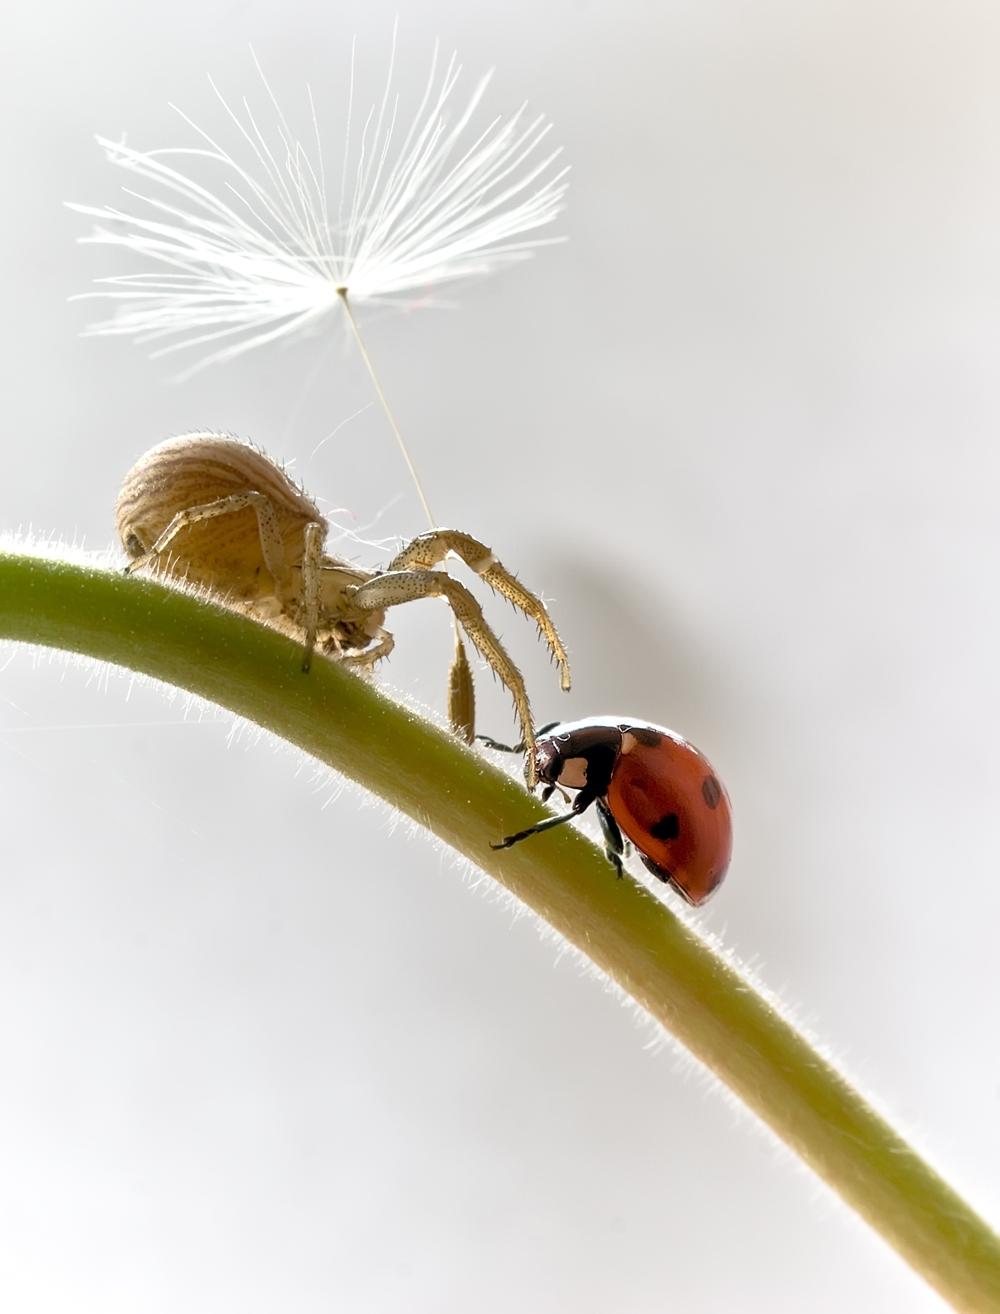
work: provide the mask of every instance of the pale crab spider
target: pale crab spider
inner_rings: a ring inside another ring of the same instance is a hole
[[[464,632],[512,695],[530,757],[534,740],[529,703],[522,675],[485,619],[476,598],[438,566],[450,555],[458,556],[478,576],[536,622],[558,666],[564,691],[570,684],[567,656],[544,604],[501,565],[488,547],[461,531],[434,528],[406,545],[381,573],[323,553],[328,525],[315,503],[264,453],[234,438],[212,433],[194,433],[164,441],[147,452],[124,478],[116,509],[117,530],[133,571],[144,568],[204,587],[220,601],[274,627],[305,646],[303,669],[307,671],[314,649],[333,660],[369,670],[392,651],[394,639],[383,627],[386,608],[422,598],[445,597]],[[449,711],[455,732],[471,742],[474,716],[471,675],[458,634],[449,690]]]

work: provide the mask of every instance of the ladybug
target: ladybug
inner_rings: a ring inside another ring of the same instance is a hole
[[[622,877],[623,834],[633,843],[645,867],[694,906],[704,903],[723,881],[729,865],[732,846],[731,808],[727,794],[706,758],[695,747],[671,731],[645,722],[609,717],[542,727],[532,755],[544,802],[558,789],[578,791],[569,812],[551,817],[526,830],[507,837],[491,848],[503,849],[582,814],[592,804],[596,804],[608,859]],[[507,748],[481,736],[490,747]]]

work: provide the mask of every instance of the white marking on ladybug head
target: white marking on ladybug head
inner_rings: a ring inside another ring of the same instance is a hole
[[[622,734],[621,754],[627,754],[634,750],[637,745],[637,740],[629,731]]]
[[[572,789],[583,789],[587,782],[587,759],[582,756],[565,760],[558,776],[559,784]]]

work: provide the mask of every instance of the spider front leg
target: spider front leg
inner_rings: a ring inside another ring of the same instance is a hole
[[[379,576],[360,587],[351,597],[351,605],[362,613],[381,610],[417,599],[440,596],[446,598],[467,636],[512,695],[520,722],[529,762],[529,787],[534,784],[534,735],[529,704],[523,677],[486,621],[478,602],[464,586],[443,572],[429,570],[398,570]]]
[[[562,689],[567,692],[571,686],[568,658],[559,636],[543,602],[520,583],[497,559],[490,548],[464,532],[437,528],[420,535],[404,548],[388,566],[388,572],[426,570],[439,565],[452,553],[457,556],[492,588],[501,594],[536,623],[559,668]]]

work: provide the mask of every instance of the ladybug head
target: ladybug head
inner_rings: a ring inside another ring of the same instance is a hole
[[[545,737],[537,742],[534,752],[534,764],[537,783],[548,785],[553,785],[558,782],[563,763],[563,756],[555,737]],[[527,762],[525,768],[527,774]]]

